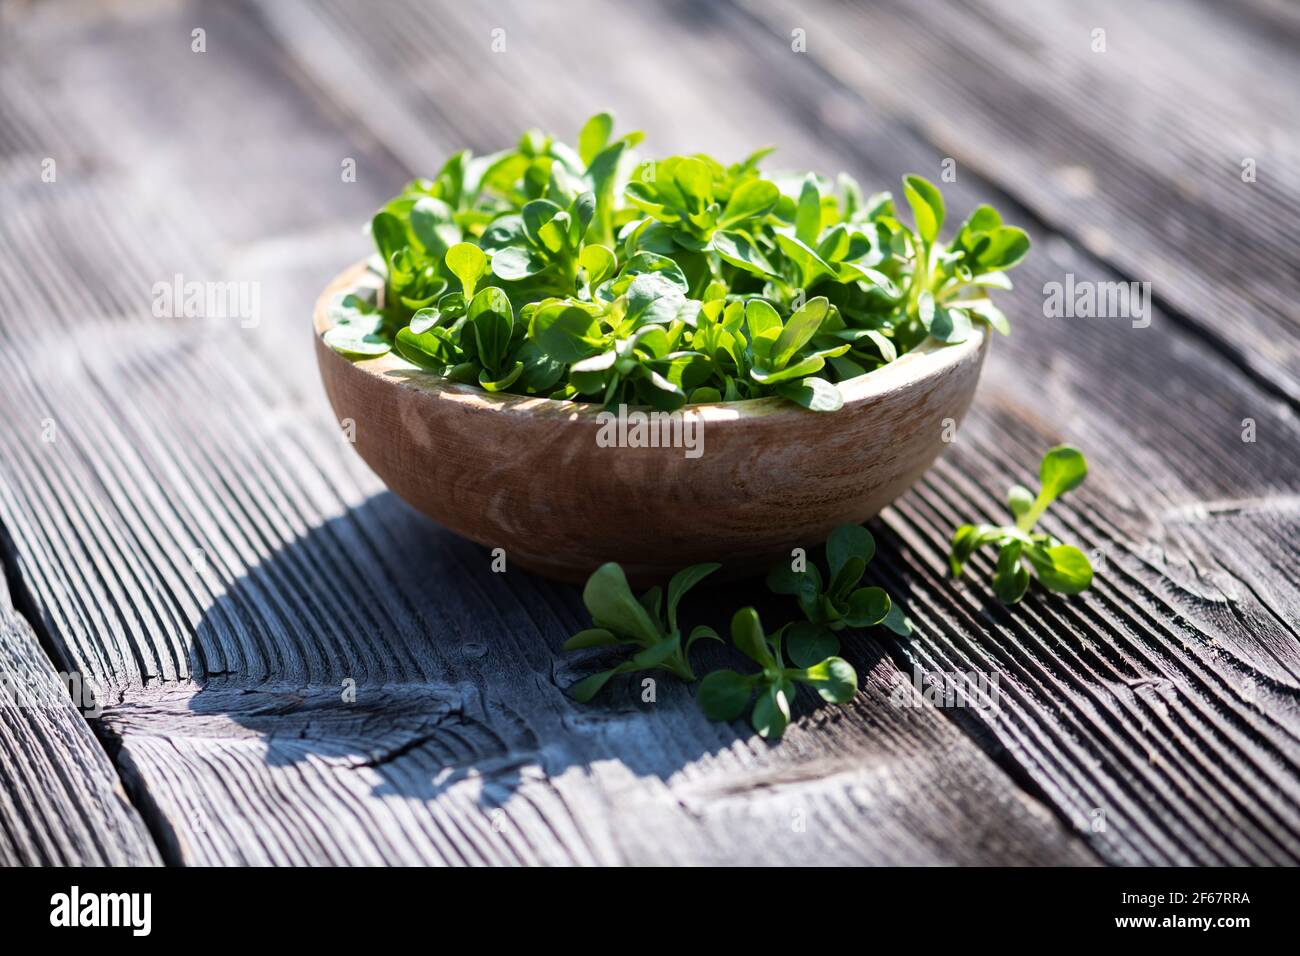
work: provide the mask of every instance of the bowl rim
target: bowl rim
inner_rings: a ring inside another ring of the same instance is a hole
[[[454,382],[402,359],[394,350],[372,359],[352,360],[336,353],[322,342],[322,335],[335,324],[330,320],[330,306],[341,294],[364,288],[381,289],[380,278],[368,269],[368,257],[343,270],[328,284],[315,303],[313,322],[319,356],[330,356],[374,378],[423,393],[431,398],[490,411],[548,417],[595,420],[605,409],[598,404],[509,393],[491,393],[473,385]],[[949,345],[930,338],[889,364],[838,384],[845,406],[864,404],[938,376],[972,358],[987,344],[987,330],[975,325],[966,341]],[[686,405],[677,411],[698,416],[708,423],[784,415],[796,416],[810,414],[806,409],[777,395],[740,401]]]

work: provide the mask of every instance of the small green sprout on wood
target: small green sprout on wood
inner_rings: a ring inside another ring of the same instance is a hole
[[[846,703],[857,690],[857,676],[852,666],[838,656],[840,645],[836,630],[882,625],[903,636],[911,632],[910,621],[880,587],[856,588],[876,550],[873,537],[861,526],[847,524],[833,532],[825,545],[832,583],[823,590],[821,574],[814,565],[769,576],[769,585],[775,593],[796,595],[808,620],[787,623],[769,635],[763,630],[754,607],[741,608],[731,620],[733,644],[762,669],[746,675],[726,668],[704,676],[697,700],[710,719],[733,720],[754,700],[751,723],[763,738],[778,740],[787,726],[797,684],[805,684],[831,703]],[[666,615],[658,586],[635,598],[619,564],[607,563],[591,574],[582,596],[596,626],[577,633],[564,644],[566,650],[605,646],[625,646],[633,652],[624,662],[581,680],[571,690],[575,700],[589,702],[614,675],[653,669],[667,670],[687,683],[697,680],[688,654],[699,640],[725,641],[711,626],[695,625],[684,642],[677,614],[681,596],[721,566],[713,563],[694,565],[677,572],[668,584]]]
[[[806,666],[840,652],[840,643],[835,633],[846,627],[861,628],[882,625],[902,636],[910,634],[911,628],[901,610],[881,587],[857,587],[876,551],[874,538],[865,527],[849,523],[834,530],[826,541],[826,556],[830,574],[828,584],[824,584],[819,568],[809,561],[797,568],[793,562],[783,562],[773,566],[767,577],[767,586],[774,593],[794,596],[808,621],[791,625],[787,638],[787,653],[796,664]]]
[[[660,668],[667,670],[687,683],[697,679],[688,661],[689,650],[700,639],[722,640],[713,629],[704,626],[696,627],[683,646],[677,620],[677,608],[685,593],[721,566],[714,563],[693,565],[678,572],[670,580],[667,593],[667,614],[663,614],[663,591],[656,586],[637,599],[632,593],[622,569],[617,563],[607,563],[593,572],[584,589],[583,599],[595,626],[573,635],[564,645],[565,650],[602,646],[625,646],[635,650],[630,658],[618,666],[587,677],[573,688],[573,697],[585,704],[616,674]]]
[[[1087,556],[1077,547],[1064,544],[1047,533],[1033,531],[1034,526],[1050,504],[1063,494],[1079,486],[1088,474],[1084,455],[1074,447],[1063,445],[1050,449],[1043,458],[1040,468],[1040,490],[1037,496],[1024,486],[1014,485],[1008,495],[1008,506],[1015,519],[1015,525],[1003,526],[966,524],[957,529],[952,540],[950,562],[954,578],[959,577],[972,553],[983,545],[996,544],[1000,549],[992,584],[996,596],[1007,605],[1019,602],[1027,591],[1031,568],[1042,584],[1050,590],[1065,594],[1076,594],[1090,587],[1093,575]]]
[[[837,656],[828,656],[806,667],[788,667],[783,656],[783,638],[794,625],[787,625],[766,636],[754,607],[746,607],[736,612],[730,625],[734,645],[762,669],[757,673],[743,674],[727,669],[710,672],[702,681],[698,699],[703,712],[712,720],[730,721],[739,717],[757,693],[751,717],[752,726],[764,739],[780,739],[789,721],[797,683],[808,685],[829,703],[843,704],[852,698],[857,689],[857,675],[850,663]]]

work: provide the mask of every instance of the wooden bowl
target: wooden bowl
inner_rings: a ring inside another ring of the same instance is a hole
[[[345,271],[326,288],[315,308],[316,353],[325,389],[339,420],[355,422],[355,449],[391,490],[438,523],[486,547],[504,549],[508,566],[517,565],[557,579],[579,582],[604,561],[619,561],[633,583],[662,582],[676,570],[691,563],[718,560],[732,576],[762,569],[797,546],[815,547],[839,524],[868,520],[909,488],[939,456],[972,401],[987,349],[987,336],[979,329],[967,342],[947,347],[931,340],[893,363],[840,385],[845,406],[834,413],[814,413],[778,398],[689,406],[680,413],[687,439],[694,433],[703,439],[694,458],[682,447],[602,447],[597,438],[612,433],[599,406],[482,391],[419,369],[392,353],[353,363],[324,345],[320,337],[331,325],[328,306],[336,296],[368,285],[364,262]]]

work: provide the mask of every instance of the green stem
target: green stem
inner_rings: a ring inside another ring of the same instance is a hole
[[[1016,527],[1025,533],[1029,533],[1050,504],[1050,500],[1045,500],[1041,494],[1031,507],[1017,520]]]
[[[679,650],[666,660],[664,666],[671,672],[685,682],[690,683],[695,681],[696,677],[685,657],[684,651]]]

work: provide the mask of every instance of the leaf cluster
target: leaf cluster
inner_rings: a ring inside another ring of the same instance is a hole
[[[766,175],[759,166],[769,149],[727,166],[703,153],[644,161],[635,154],[641,132],[615,136],[612,116],[602,112],[585,122],[576,149],[538,131],[527,131],[513,148],[481,157],[457,152],[433,179],[416,179],[382,208],[370,223],[377,254],[371,264],[385,279],[383,302],[373,318],[362,319],[346,300],[339,301],[326,343],[351,359],[371,358],[392,348],[413,365],[493,391],[672,410],[686,404],[780,395],[814,410],[832,411],[842,404],[837,384],[892,361],[929,336],[951,344],[967,338],[975,321],[1007,332],[1006,318],[987,298],[987,290],[1010,287],[1004,272],[1025,256],[1029,239],[986,205],[976,209],[946,246],[938,242],[946,211],[939,189],[919,176],[906,176],[902,189],[914,224],[904,223],[889,192],[866,196],[846,174],[831,182],[814,173]]]
[[[606,563],[592,573],[584,589],[583,601],[592,617],[594,627],[580,631],[565,641],[564,650],[609,646],[625,646],[632,650],[631,656],[621,664],[583,679],[572,689],[573,696],[581,702],[588,702],[614,675],[646,670],[665,669],[687,682],[696,680],[687,658],[692,645],[699,639],[720,639],[711,628],[697,627],[683,645],[677,621],[678,606],[685,593],[721,566],[714,563],[692,565],[676,573],[669,581],[665,613],[663,590],[656,586],[638,598],[632,592],[622,569],[617,563]]]
[[[783,562],[773,566],[767,575],[767,587],[775,593],[794,596],[807,620],[791,626],[787,641],[789,656],[797,663],[805,665],[839,653],[840,645],[836,632],[846,627],[859,628],[882,625],[900,636],[910,635],[911,627],[902,611],[881,587],[858,587],[876,550],[874,538],[865,527],[848,523],[835,529],[827,539],[825,550],[829,573],[825,583],[817,565],[806,560],[799,564]]]
[[[992,582],[995,595],[1005,604],[1015,604],[1022,599],[1030,584],[1030,570],[1048,590],[1066,594],[1080,593],[1091,585],[1093,573],[1088,557],[1077,547],[1064,544],[1049,534],[1032,530],[1050,504],[1063,494],[1079,486],[1087,476],[1087,461],[1078,449],[1065,444],[1049,449],[1040,464],[1040,490],[1036,496],[1024,486],[1016,485],[1009,491],[1008,506],[1015,520],[1015,525],[966,524],[958,528],[951,543],[950,566],[954,578],[959,577],[973,552],[985,545],[997,545],[998,557]]]
[[[854,589],[874,551],[874,540],[861,526],[847,525],[833,532],[826,546],[834,577],[848,583],[834,586],[835,602],[819,619],[788,623],[770,634],[764,631],[754,607],[741,608],[731,619],[731,638],[736,648],[761,668],[754,674],[727,669],[716,670],[703,677],[697,701],[711,719],[730,720],[740,716],[753,700],[752,724],[763,738],[779,739],[787,725],[797,685],[806,684],[831,703],[845,703],[856,692],[857,678],[853,667],[839,657],[839,641],[833,630],[883,623],[902,635],[911,631],[902,610],[879,588]],[[688,658],[692,647],[701,640],[725,641],[713,628],[702,624],[693,628],[684,643],[677,610],[684,594],[721,566],[717,564],[694,565],[677,572],[669,582],[665,612],[662,590],[656,587],[635,598],[619,565],[610,562],[597,569],[588,580],[582,596],[596,626],[573,635],[564,645],[566,650],[622,645],[631,653],[622,663],[583,679],[571,691],[579,702],[589,702],[614,675],[661,668],[690,683],[697,678]],[[778,585],[771,588],[777,593],[797,595],[805,611],[821,607],[820,575],[814,567],[810,576],[798,579],[819,582],[806,605],[803,594]],[[861,590],[873,593],[854,599]],[[839,600],[847,588],[848,599]]]

